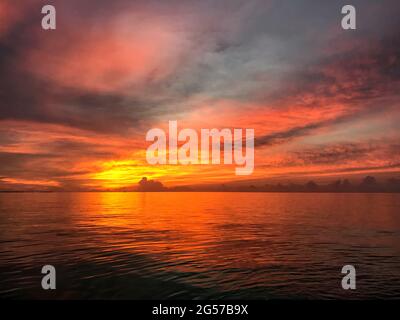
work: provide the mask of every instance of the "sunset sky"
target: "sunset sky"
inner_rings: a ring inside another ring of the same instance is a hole
[[[174,1],[82,0],[22,1],[0,0],[0,190],[70,190],[117,189],[136,185],[142,177],[159,180],[166,186],[221,183],[251,179],[263,181],[318,178],[339,178],[351,175],[382,174],[399,177],[400,167],[400,4],[399,0],[367,1],[350,1],[357,11],[357,30],[342,30],[341,25],[341,7],[349,1],[293,1],[284,0],[242,1],[230,0]],[[179,128],[253,128],[255,132],[255,169],[251,176],[235,176],[234,165],[147,165],[145,154],[149,143],[145,141],[146,132],[151,128],[168,126],[168,120],[178,120]],[[44,31],[41,27],[41,7],[51,3],[57,8],[57,31]]]

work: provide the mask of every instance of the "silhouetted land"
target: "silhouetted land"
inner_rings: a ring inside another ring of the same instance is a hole
[[[361,182],[353,183],[348,179],[340,179],[324,184],[319,184],[311,180],[304,184],[298,183],[288,183],[266,184],[234,185],[230,184],[214,185],[209,185],[166,187],[160,181],[152,180],[143,177],[139,182],[137,186],[108,190],[64,190],[60,189],[40,190],[0,190],[0,193],[25,192],[117,192],[283,192],[288,193],[292,192],[323,193],[400,193],[400,178],[392,178],[380,181],[372,176],[366,176]]]
[[[135,191],[156,192],[196,192],[200,191],[209,192],[320,192],[333,193],[337,192],[346,193],[382,193],[380,192],[395,193],[400,192],[400,179],[396,178],[388,179],[384,181],[378,182],[377,179],[371,176],[366,176],[360,183],[353,183],[347,179],[339,179],[326,184],[320,184],[320,185],[313,181],[309,181],[304,184],[297,184],[293,183],[287,184],[283,184],[245,185],[240,186],[224,185],[194,186],[183,186],[167,188],[157,181],[149,180],[144,178],[139,182],[139,186]]]

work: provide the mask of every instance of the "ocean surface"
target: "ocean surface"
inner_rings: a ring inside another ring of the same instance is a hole
[[[0,298],[103,299],[322,299],[347,299],[400,298],[400,194],[222,193],[0,193]],[[48,264],[56,268],[56,290],[42,290],[41,285],[41,267]],[[342,267],[349,264],[354,265],[357,273],[356,290],[342,290]]]

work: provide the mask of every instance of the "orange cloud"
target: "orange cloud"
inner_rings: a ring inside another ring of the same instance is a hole
[[[178,65],[180,52],[184,46],[184,32],[176,32],[173,25],[164,19],[156,17],[144,17],[134,14],[119,14],[112,18],[94,25],[87,29],[83,26],[70,27],[63,31],[63,37],[56,36],[40,37],[37,46],[29,52],[25,62],[25,67],[41,77],[55,81],[64,86],[99,91],[132,90],[132,88],[143,89],[147,81],[157,81],[169,75]],[[132,26],[132,21],[140,21],[140,27]],[[79,29],[85,28],[84,33]]]

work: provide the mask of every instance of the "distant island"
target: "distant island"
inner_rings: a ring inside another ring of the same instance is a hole
[[[154,180],[149,180],[145,177],[140,180],[136,190],[119,190],[122,191],[155,192],[301,192],[352,193],[395,193],[400,192],[400,178],[391,178],[379,183],[376,178],[372,176],[367,176],[359,183],[353,183],[348,179],[340,179],[324,184],[318,184],[311,180],[304,184],[298,184],[294,183],[284,184],[280,183],[276,184],[268,184],[258,185],[254,184],[237,186],[228,184],[216,185],[190,186],[165,187],[161,182]]]
[[[285,183],[262,183],[258,181],[251,183],[242,182],[240,185],[234,182],[221,184],[197,185],[176,186],[170,187],[165,186],[162,182],[144,177],[139,181],[137,185],[115,189],[81,189],[77,190],[73,189],[68,190],[55,188],[48,189],[8,190],[0,190],[0,193],[31,192],[258,192],[305,193],[400,193],[400,178],[391,178],[379,180],[372,176],[366,176],[361,181],[353,182],[349,179],[338,179],[328,182],[322,183],[318,183],[312,180],[305,183],[295,183],[291,182]]]

